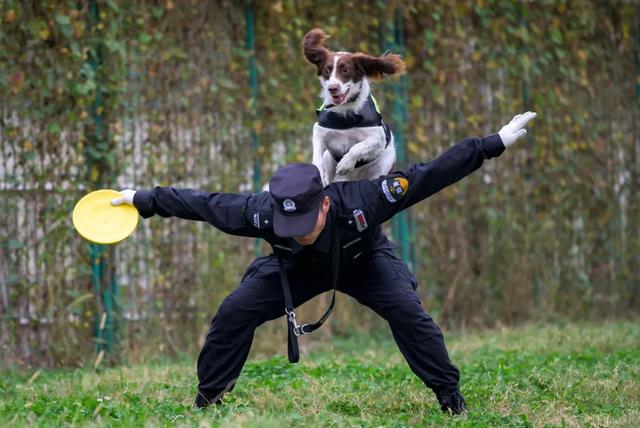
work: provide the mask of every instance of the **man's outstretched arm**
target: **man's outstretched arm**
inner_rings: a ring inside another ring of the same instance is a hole
[[[378,180],[367,182],[361,182],[365,188],[365,192],[373,191],[381,195],[370,208],[371,214],[378,225],[391,218],[394,214],[419,202],[467,176],[479,168],[485,160],[498,156],[507,148],[528,133],[524,128],[530,120],[536,117],[536,113],[528,112],[516,116],[496,134],[481,139],[475,138],[468,138],[458,143],[430,162],[414,164],[407,171],[381,176]],[[376,189],[367,189],[376,185]]]
[[[190,220],[205,221],[226,233],[243,236],[255,236],[255,230],[245,216],[247,205],[254,194],[246,193],[211,193],[190,189],[178,189],[171,187],[156,187],[151,190],[141,190],[137,191],[129,189],[121,190],[121,197],[114,199],[111,205],[118,205],[125,203],[135,206],[142,217],[148,218],[156,214],[165,217],[177,217]]]

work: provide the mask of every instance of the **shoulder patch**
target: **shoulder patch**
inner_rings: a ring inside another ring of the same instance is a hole
[[[408,189],[409,185],[408,180],[403,177],[392,177],[384,179],[381,183],[381,188],[386,198],[389,202],[394,203],[404,197]]]

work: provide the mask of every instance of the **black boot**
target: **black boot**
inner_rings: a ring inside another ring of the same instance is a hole
[[[435,393],[440,404],[440,407],[443,412],[448,412],[455,415],[466,414],[466,404],[464,398],[460,392],[461,391],[457,390],[451,391],[439,391]]]
[[[210,400],[205,397],[202,393],[198,392],[195,398],[195,402],[194,404],[196,408],[205,408],[210,406],[214,404],[217,405],[221,404],[222,402],[221,398],[216,399],[218,400],[212,401]]]

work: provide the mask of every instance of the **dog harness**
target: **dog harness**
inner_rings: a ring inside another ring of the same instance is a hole
[[[349,110],[346,114],[337,113],[330,110],[336,105],[323,103],[316,111],[319,125],[325,128],[343,130],[359,127],[371,127],[382,126],[385,134],[386,143],[384,148],[387,148],[391,140],[391,132],[389,126],[383,121],[378,104],[373,96],[370,93],[364,104],[358,113]],[[358,160],[355,166],[357,168],[369,163],[373,160]],[[339,163],[344,155],[340,155],[332,153],[335,161]]]

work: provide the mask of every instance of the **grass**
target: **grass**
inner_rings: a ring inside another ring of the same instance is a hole
[[[194,360],[94,370],[88,369],[0,373],[0,426],[59,426],[63,425],[102,426],[245,426],[270,427],[295,426],[439,426],[447,425],[500,426],[640,426],[640,324],[631,321],[601,324],[533,325],[516,329],[495,330],[472,334],[446,335],[453,361],[461,368],[462,386],[469,408],[468,416],[453,418],[439,411],[435,398],[410,371],[387,333],[334,339],[303,354],[301,364],[291,365],[281,356],[249,361],[235,390],[227,396],[224,405],[206,410],[192,408],[195,386]]]

